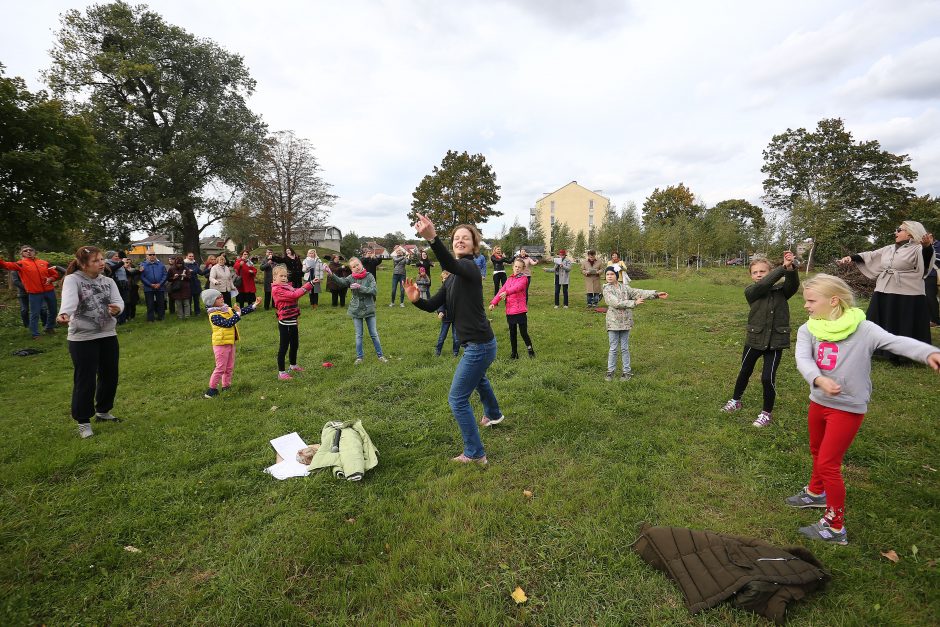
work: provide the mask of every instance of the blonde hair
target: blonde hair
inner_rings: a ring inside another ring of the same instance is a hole
[[[272,271],[272,278],[283,275],[285,276],[289,276],[289,272],[285,264],[279,264],[275,265]]]
[[[829,319],[834,320],[842,316],[845,311],[850,308],[855,306],[855,296],[851,289],[846,282],[835,276],[823,273],[820,273],[805,281],[802,286],[803,290],[810,289],[820,294],[823,298],[828,299],[835,297],[838,299],[838,306],[833,308],[829,315]]]
[[[758,257],[752,257],[748,267],[749,271],[757,264],[764,264],[769,268],[767,269],[772,271],[773,267],[772,263],[765,257],[762,256]]]

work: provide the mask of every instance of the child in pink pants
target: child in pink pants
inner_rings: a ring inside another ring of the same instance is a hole
[[[225,303],[222,295],[218,290],[209,289],[202,292],[201,296],[206,306],[212,332],[212,344],[215,357],[215,368],[210,377],[209,387],[203,397],[212,398],[219,394],[218,386],[221,381],[221,391],[227,390],[230,386],[233,372],[235,359],[235,345],[239,338],[239,334],[236,326],[242,316],[252,312],[257,305],[261,303],[261,298],[239,310],[237,306],[231,308]]]

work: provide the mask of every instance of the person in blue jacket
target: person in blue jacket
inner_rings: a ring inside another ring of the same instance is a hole
[[[140,265],[140,280],[143,286],[147,309],[147,322],[154,322],[154,319],[163,321],[166,307],[166,284],[168,273],[166,266],[157,259],[155,252],[148,251],[146,260]]]

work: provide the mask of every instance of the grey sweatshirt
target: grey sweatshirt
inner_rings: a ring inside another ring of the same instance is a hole
[[[123,312],[124,303],[114,279],[100,274],[93,279],[79,270],[66,276],[63,281],[61,306],[58,313],[70,315],[67,339],[71,341],[86,341],[116,335],[116,319],[108,311],[108,304],[117,304]]]
[[[866,413],[872,390],[871,377],[871,356],[876,349],[885,349],[892,353],[925,363],[930,354],[940,352],[937,347],[906,337],[893,335],[872,322],[863,320],[852,335],[840,341],[832,342],[819,340],[811,334],[805,323],[798,330],[795,355],[798,370],[811,387],[809,399],[820,405],[852,413]],[[834,396],[828,395],[812,383],[818,376],[825,376],[834,380],[841,386],[841,393]]]

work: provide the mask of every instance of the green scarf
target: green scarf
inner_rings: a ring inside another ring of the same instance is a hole
[[[811,334],[816,338],[823,341],[839,341],[846,338],[855,332],[860,323],[866,319],[865,313],[860,308],[849,308],[844,312],[842,316],[835,320],[831,320],[811,318],[807,321],[807,327]]]

